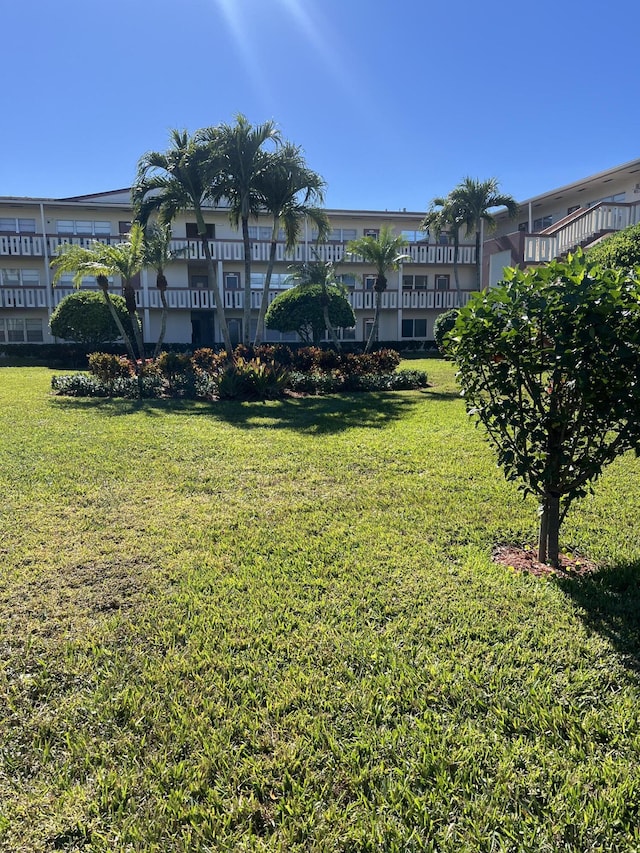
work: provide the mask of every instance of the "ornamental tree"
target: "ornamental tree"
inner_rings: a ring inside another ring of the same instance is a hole
[[[110,309],[99,292],[91,291],[77,291],[63,298],[51,315],[50,326],[51,333],[56,337],[66,340],[93,345],[116,341],[122,336],[112,316]],[[111,301],[123,327],[130,327],[126,303],[123,297],[112,294]]]
[[[285,333],[295,331],[305,343],[318,345],[326,328],[325,313],[328,313],[330,325],[334,328],[347,328],[355,325],[355,319],[352,308],[341,289],[335,285],[330,285],[323,288],[322,283],[297,285],[279,294],[273,301],[267,310],[265,321],[266,327]]]
[[[602,267],[580,253],[532,270],[505,269],[504,281],[492,290],[476,294],[461,311],[450,339],[449,350],[458,364],[458,375],[468,412],[483,425],[508,480],[520,480],[520,488],[540,499],[539,561],[559,565],[559,528],[573,500],[587,494],[605,465],[621,454],[640,445],[640,267],[634,272]]]

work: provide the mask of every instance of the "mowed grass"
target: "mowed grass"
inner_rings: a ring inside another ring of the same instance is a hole
[[[610,466],[593,496],[571,511],[562,530],[564,549],[578,547],[603,567],[598,577],[582,582],[539,580],[491,563],[491,549],[497,542],[535,540],[536,506],[503,479],[488,446],[465,414],[449,364],[410,362],[427,370],[434,387],[418,392],[223,404],[81,400],[50,397],[50,371],[34,367],[0,370],[1,521],[0,850],[18,851],[627,851],[640,850],[640,607],[640,465],[631,455]]]

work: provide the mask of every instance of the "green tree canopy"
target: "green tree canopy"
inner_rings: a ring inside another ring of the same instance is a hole
[[[101,293],[94,291],[77,291],[63,298],[53,312],[49,324],[52,335],[65,340],[94,345],[117,341],[121,336],[110,310]],[[129,326],[129,318],[124,298],[113,294],[111,301],[125,329]]]
[[[640,285],[637,274],[593,264],[581,251],[564,261],[531,270],[505,269],[505,281],[495,288],[475,295],[458,317],[450,350],[459,367],[459,377],[468,411],[483,424],[508,479],[519,480],[523,491],[537,495],[542,505],[538,559],[557,565],[559,526],[573,500],[586,494],[606,464],[625,451],[640,446]]]
[[[277,295],[267,310],[265,321],[267,328],[283,332],[296,332],[305,343],[319,344],[326,329],[323,301],[323,286],[319,284],[299,284]],[[352,309],[341,288],[335,285],[328,285],[324,291],[328,297],[328,312],[331,325],[338,328],[349,328],[355,325],[355,317]]]

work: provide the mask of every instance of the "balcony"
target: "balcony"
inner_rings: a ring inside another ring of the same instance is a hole
[[[55,257],[60,246],[68,243],[88,248],[95,240],[90,237],[75,237],[31,235],[13,235],[1,234],[0,239],[0,256],[31,257]],[[328,243],[319,245],[298,243],[292,251],[287,252],[284,243],[278,243],[276,250],[276,263],[299,263],[312,260],[335,263],[351,262],[362,263],[361,259],[346,256],[346,243]],[[405,263],[443,265],[453,265],[454,248],[450,246],[430,244],[408,245],[404,251],[411,259]],[[241,240],[209,240],[209,247],[213,261],[244,262],[244,246]],[[170,242],[173,250],[181,253],[177,260],[198,261],[202,262],[206,260],[201,240],[175,239]],[[271,245],[269,241],[251,241],[251,262],[268,263]],[[458,264],[471,265],[475,263],[475,246],[462,245],[458,251]],[[122,241],[122,236],[96,238],[101,244],[112,245]]]
[[[443,291],[406,291],[388,290],[381,294],[381,310],[415,309],[440,310],[457,307],[457,294],[455,290]],[[49,308],[46,286],[34,287],[0,287],[0,308],[21,309],[45,309]],[[215,292],[207,289],[167,288],[166,299],[170,310],[215,310]],[[373,311],[375,307],[375,291],[356,289],[347,292],[347,298],[354,311]],[[162,310],[160,293],[154,286],[146,290],[136,289],[136,301],[138,309]],[[224,294],[225,310],[242,310],[244,305],[244,292],[227,290]],[[52,289],[50,300],[51,307],[56,307],[64,297],[75,291],[69,286],[58,286]],[[262,291],[252,290],[251,295],[251,310],[258,311],[262,301]],[[472,291],[461,291],[463,306],[469,300]],[[282,290],[270,290],[269,295],[269,305]],[[118,288],[112,288],[112,293],[120,292]],[[88,290],[98,290],[91,287],[82,287]]]

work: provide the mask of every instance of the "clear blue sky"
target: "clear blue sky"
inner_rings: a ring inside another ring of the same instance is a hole
[[[328,181],[327,207],[424,211],[433,196],[447,193],[463,176],[498,177],[502,189],[520,200],[640,156],[640,69],[638,41],[640,10],[639,0],[618,0],[605,6],[592,0],[539,0],[534,4],[461,0],[456,3],[412,0],[111,0],[107,4],[73,0],[11,2],[3,6],[3,97],[0,112],[0,195],[61,197],[130,186],[138,159],[145,150],[165,150],[170,127],[189,129],[230,121],[240,111],[253,122],[275,118],[286,138],[303,146],[309,164]]]

